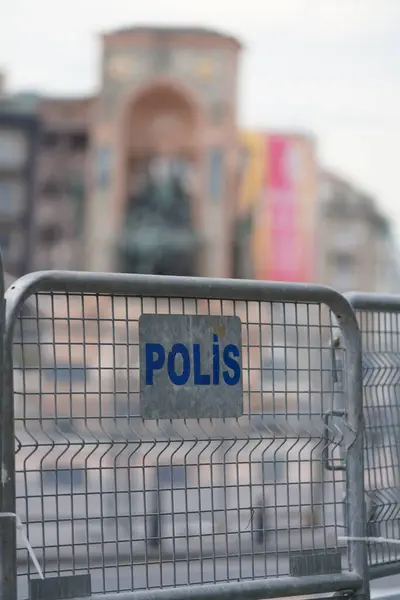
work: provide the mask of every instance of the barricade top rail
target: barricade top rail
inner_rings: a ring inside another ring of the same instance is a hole
[[[55,292],[124,295],[134,295],[154,297],[174,297],[258,301],[323,303],[330,307],[337,316],[352,319],[353,312],[344,296],[331,287],[317,284],[274,282],[253,280],[149,275],[138,275],[114,273],[100,273],[80,271],[39,271],[23,276],[6,290],[6,302],[9,307],[7,312],[11,311],[14,302],[23,303],[29,295],[39,292]]]
[[[400,312],[400,295],[359,292],[348,292],[343,295],[348,301],[354,310],[361,310],[393,312]]]

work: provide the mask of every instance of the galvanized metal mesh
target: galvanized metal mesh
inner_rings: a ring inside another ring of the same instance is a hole
[[[369,310],[358,310],[357,315],[362,333],[363,355],[363,373],[365,432],[365,480],[367,515],[367,532],[370,537],[380,537],[400,539],[400,414],[400,314],[396,312],[381,312]],[[370,565],[400,560],[400,546],[391,544],[369,543],[368,548]]]
[[[345,494],[344,470],[325,469],[326,463],[339,466],[343,458],[343,418],[330,419],[324,431],[324,412],[347,405],[342,374],[347,365],[344,349],[333,350],[333,323],[328,309],[322,305],[127,297],[55,293],[32,296],[21,312],[16,327],[14,342],[14,386],[16,442],[16,511],[27,525],[27,534],[47,577],[91,572],[93,592],[116,592],[183,585],[245,580],[290,575],[290,559],[307,549],[327,553],[341,545],[336,538],[344,533],[343,503]],[[239,315],[242,320],[244,415],[237,419],[143,421],[140,417],[138,319],[142,313]],[[19,597],[27,596],[28,579],[36,572],[22,543],[18,549]],[[371,472],[387,473],[377,465]]]

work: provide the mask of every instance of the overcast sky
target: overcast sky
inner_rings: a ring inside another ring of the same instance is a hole
[[[314,133],[318,141],[318,151],[321,163],[348,177],[379,200],[386,213],[394,217],[400,232],[400,0],[200,0],[71,0],[64,2],[53,0],[0,0],[0,68],[6,72],[10,90],[43,90],[50,93],[76,94],[92,92],[96,88],[99,74],[99,32],[119,26],[151,24],[200,25],[215,27],[238,36],[245,45],[240,74],[240,124],[247,127],[274,128],[296,128]]]

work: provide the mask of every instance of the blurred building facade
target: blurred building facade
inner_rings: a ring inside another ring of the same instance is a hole
[[[89,191],[89,161],[90,137],[94,103],[92,98],[65,99],[60,98],[42,98],[37,109],[41,125],[40,147],[37,160],[35,212],[34,221],[34,242],[33,265],[35,270],[56,268],[61,269],[83,269],[85,265],[84,244],[85,205]]]
[[[232,269],[232,246],[235,206],[235,186],[237,143],[237,75],[240,44],[236,39],[207,29],[144,28],[138,27],[111,32],[103,36],[102,78],[92,133],[93,149],[93,184],[88,200],[86,237],[87,241],[87,267],[96,270],[121,270],[167,274],[200,274],[230,276]]]
[[[374,201],[344,179],[319,168],[315,140],[308,134],[289,132],[239,131],[237,124],[237,80],[241,45],[234,37],[206,29],[136,27],[103,34],[99,94],[85,98],[54,98],[31,94],[6,95],[3,83],[0,92],[0,241],[8,270],[14,274],[50,268],[249,278],[291,281],[319,281],[341,290],[394,291],[398,268],[390,225]],[[10,124],[13,118],[14,130],[23,131],[26,160],[10,166],[11,157]],[[4,234],[10,222],[13,234]]]
[[[28,271],[52,268],[71,269],[83,269],[85,265],[83,242],[84,209],[87,193],[88,164],[86,159],[89,146],[93,99],[89,98],[51,98],[32,93],[7,94],[3,77],[3,87],[0,93],[0,120],[3,135],[2,156],[7,154],[9,163],[17,150],[16,139],[10,140],[10,126],[25,138],[19,150],[27,159],[21,163],[21,168],[14,171],[24,190],[22,201],[25,209],[21,211],[17,206],[16,196],[10,196],[9,185],[4,192],[3,204],[7,205],[8,217],[0,217],[8,225],[13,214],[18,216],[14,244],[9,237],[3,239],[1,245],[7,269],[14,275],[20,275]],[[4,176],[10,177],[10,170],[2,157],[0,169]],[[12,252],[7,251],[11,244]]]
[[[144,28],[121,29],[102,36],[103,56],[99,94],[94,98],[63,98],[39,97],[31,110],[40,123],[41,132],[35,176],[35,209],[32,218],[32,269],[56,268],[125,271],[191,275],[228,276],[232,274],[234,229],[236,201],[237,139],[237,75],[240,44],[235,38],[205,29]],[[7,103],[16,104],[16,98],[10,96]]]
[[[16,275],[21,275],[32,269],[32,261],[34,238],[33,224],[35,191],[34,186],[35,161],[37,153],[39,130],[39,121],[35,116],[21,114],[11,110],[0,110],[0,245],[4,261],[11,272]]]
[[[319,195],[318,260],[318,280],[342,291],[386,292],[390,293],[398,291],[398,270],[396,250],[389,220],[380,210],[373,199],[344,179],[321,169],[319,176]]]

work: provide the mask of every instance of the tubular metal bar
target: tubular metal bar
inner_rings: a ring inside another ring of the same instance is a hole
[[[7,362],[5,359],[3,342],[5,325],[5,305],[4,300],[5,286],[3,260],[0,252],[0,359],[0,437],[0,466],[1,470],[0,501],[0,512],[15,512],[12,508],[15,504],[15,488],[14,484],[15,478],[13,437],[10,437],[8,428],[14,421],[12,394],[7,396],[4,392],[5,366]],[[0,600],[16,599],[17,591],[16,564],[16,531],[14,519],[8,519],[2,518],[0,522]],[[12,368],[12,362],[8,364]],[[8,397],[10,401],[4,399]]]
[[[399,571],[399,561],[392,561],[394,562],[382,563],[375,564],[369,566],[369,576],[371,580],[374,580],[382,578],[391,576],[398,575]]]
[[[214,299],[280,302],[293,302],[324,303],[331,308],[339,319],[342,312],[348,319],[352,312],[348,302],[335,290],[326,286],[310,284],[297,284],[227,279],[141,275],[63,271],[41,271],[24,276],[7,290],[6,299],[6,313],[13,312],[16,301],[20,307],[30,295],[39,292],[56,292],[125,295]]]
[[[351,305],[354,310],[365,310],[381,312],[400,312],[400,296],[392,294],[363,293],[355,292],[349,292],[344,295]]]
[[[356,434],[347,451],[347,502],[348,528],[350,537],[366,537],[366,513],[364,497],[364,425],[363,404],[361,336],[355,314],[351,310],[351,315],[337,318],[347,349],[347,363],[346,382],[349,399],[348,406],[348,425]],[[356,570],[363,581],[363,588],[360,593],[360,597],[369,598],[370,591],[368,574],[367,551],[366,544],[362,543],[357,547],[358,542],[352,541],[349,546],[350,567]],[[356,535],[355,531],[363,532]]]
[[[187,586],[113,594],[97,595],[86,598],[80,598],[74,600],[214,600],[218,598],[225,598],[231,600],[263,600],[316,593],[316,577],[288,577],[275,580],[266,580],[239,582],[233,582],[215,585],[199,585]],[[318,593],[356,591],[362,588],[364,582],[355,572],[344,572],[337,575],[322,575],[318,577]]]

